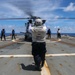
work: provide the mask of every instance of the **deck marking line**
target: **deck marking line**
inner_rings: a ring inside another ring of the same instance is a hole
[[[65,53],[63,54],[48,54],[45,56],[75,56],[75,53]]]
[[[49,68],[46,61],[45,62],[43,69],[42,67],[41,75],[51,75]]]
[[[0,55],[0,59],[2,57],[12,57],[10,58],[17,57],[34,57],[31,55]]]
[[[18,55],[0,55],[0,59],[2,57],[34,57],[32,55],[24,54],[20,54]],[[60,56],[75,56],[75,53],[68,53],[70,54],[65,53],[63,54],[46,54],[47,57],[51,57]]]

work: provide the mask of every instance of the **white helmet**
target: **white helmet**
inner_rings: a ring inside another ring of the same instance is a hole
[[[37,26],[41,26],[42,24],[42,20],[40,19],[36,19],[35,22],[36,27]]]

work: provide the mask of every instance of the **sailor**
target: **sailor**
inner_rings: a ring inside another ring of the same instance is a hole
[[[58,28],[57,33],[57,39],[60,40],[61,39],[60,28]]]
[[[45,39],[46,33],[46,29],[47,29],[45,25],[44,25],[42,20],[40,19],[36,19],[34,25],[35,26],[32,26],[30,25],[29,29],[32,34],[32,55],[33,55],[36,67],[39,71],[40,70],[42,69],[40,68],[44,66],[45,59],[46,47]]]
[[[51,32],[50,27],[47,31],[48,39],[51,39]]]
[[[12,29],[12,40],[15,39],[16,39],[15,36],[15,31],[16,30]]]
[[[6,29],[2,29],[1,34],[1,41],[2,41],[3,36],[5,41],[6,41],[5,30]]]

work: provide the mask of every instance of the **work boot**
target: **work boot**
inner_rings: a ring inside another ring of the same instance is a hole
[[[35,69],[39,71],[41,71],[41,66],[39,66],[35,65]]]

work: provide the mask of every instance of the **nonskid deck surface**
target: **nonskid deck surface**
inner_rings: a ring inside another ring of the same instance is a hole
[[[63,38],[62,39],[60,43],[56,38],[54,38],[50,40],[48,38],[46,41],[46,49],[47,47],[46,59],[44,67],[43,66],[42,71],[37,71],[35,68],[33,57],[31,54],[31,42],[19,41],[14,42],[10,40],[2,41],[0,41],[0,47],[1,47],[0,50],[0,75],[75,75],[75,65],[74,67],[75,61],[75,47],[71,45],[72,44],[74,44],[74,40],[75,41],[74,39],[69,39]],[[66,43],[62,43],[62,42],[66,42]],[[71,44],[67,44],[68,43],[70,43],[71,43]],[[73,42],[71,41],[72,40],[73,40]],[[9,43],[13,43],[11,44]],[[8,44],[10,45],[6,45]],[[5,45],[7,46],[5,46],[3,45]],[[4,46],[3,48],[2,46]]]

